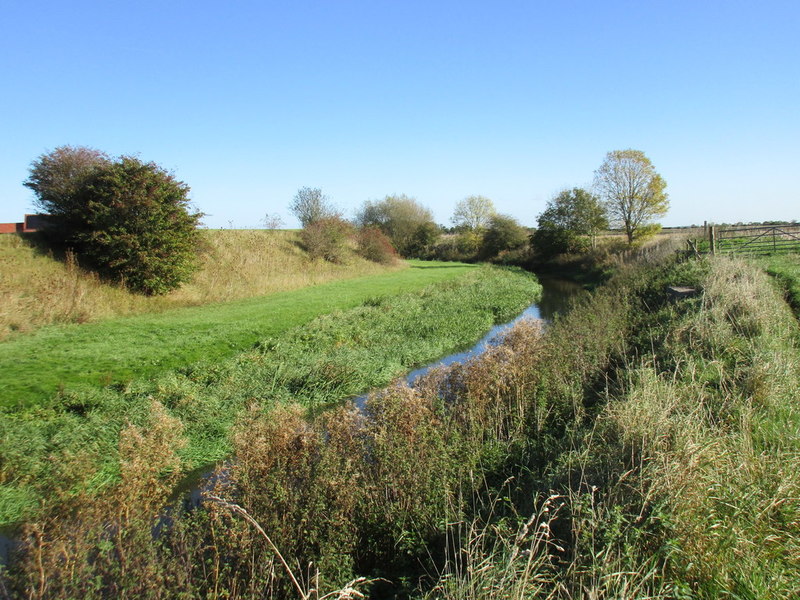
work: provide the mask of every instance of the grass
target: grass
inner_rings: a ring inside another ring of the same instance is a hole
[[[0,427],[0,523],[18,519],[39,502],[75,490],[98,489],[112,484],[119,476],[119,435],[127,423],[143,427],[154,402],[167,409],[169,417],[177,419],[188,443],[180,454],[188,470],[224,458],[231,452],[230,429],[247,405],[255,403],[270,407],[299,402],[311,411],[387,383],[410,369],[472,344],[494,324],[512,319],[541,292],[534,277],[519,271],[487,267],[426,264],[382,277],[361,290],[356,279],[340,292],[360,301],[359,306],[322,315],[307,323],[269,336],[264,335],[256,345],[222,361],[207,356],[204,361],[162,373],[153,379],[139,378],[126,385],[67,390],[51,397],[49,402],[5,409]],[[413,293],[397,294],[402,286],[418,287],[424,279],[437,282]],[[287,306],[295,312],[300,301],[296,296]],[[415,276],[404,283],[398,277]]]
[[[147,297],[131,293],[121,286],[101,281],[93,274],[80,268],[74,256],[53,258],[36,234],[9,234],[0,236],[0,339],[30,332],[49,324],[84,323],[122,316],[157,312],[177,308],[244,299],[345,279],[386,272],[403,266],[386,267],[363,259],[349,250],[344,264],[310,260],[299,244],[299,234],[295,231],[235,230],[204,230],[200,269],[192,281],[166,296]]]
[[[795,313],[800,319],[800,254],[790,254],[790,255],[763,257],[756,262],[770,275],[780,283],[784,290],[788,301]]]
[[[0,406],[15,407],[46,402],[58,391],[127,381],[135,377],[149,376],[201,360],[219,360],[251,347],[255,342],[281,333],[306,322],[319,315],[356,306],[368,299],[418,290],[432,283],[454,279],[475,268],[471,265],[416,261],[408,269],[317,285],[245,300],[170,310],[80,325],[55,325],[0,343]]]
[[[269,401],[272,380],[306,400],[327,383],[341,385],[357,375],[340,367],[363,362],[378,350],[368,340],[360,359],[348,342],[374,334],[361,315],[346,326],[300,329],[285,345],[272,343],[220,368],[183,372],[120,398],[120,407],[141,396],[142,416],[120,431],[119,484],[90,499],[79,494],[27,528],[28,547],[11,570],[9,586],[32,597],[153,597],[183,594],[189,597],[288,598],[312,586],[317,595],[337,590],[357,576],[380,577],[368,584],[371,597],[478,598],[792,598],[800,596],[800,359],[797,321],[765,273],[748,262],[717,258],[625,269],[543,332],[525,321],[479,359],[431,371],[414,389],[398,384],[370,395],[363,413],[346,406],[312,415],[301,405]],[[193,423],[182,414],[214,388],[224,397],[240,389],[248,405],[233,427],[232,446],[237,457],[215,481],[213,495],[221,500],[175,518],[168,533],[153,541],[155,490],[166,487]],[[266,377],[259,364],[275,352],[298,361],[305,343],[318,348],[324,339],[342,355],[327,354],[303,377],[288,373]],[[409,315],[407,330],[421,332],[425,344],[424,298],[418,297],[396,314]],[[395,300],[371,300],[351,313],[388,313]],[[697,295],[675,301],[665,289],[676,282],[698,289]],[[398,328],[387,340],[392,347],[404,336]],[[17,461],[13,439],[2,453]],[[463,321],[457,309],[444,320]],[[231,509],[233,501],[249,518]]]

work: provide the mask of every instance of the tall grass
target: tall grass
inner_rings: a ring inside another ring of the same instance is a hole
[[[336,280],[375,274],[402,267],[398,265],[380,265],[362,258],[347,248],[343,264],[311,259],[300,246],[298,233],[294,231],[232,230],[204,230],[200,270],[192,281],[166,296],[147,297],[131,293],[121,286],[99,280],[96,275],[79,267],[79,259],[72,254],[54,258],[35,234],[7,234],[0,237],[0,339],[16,332],[27,332],[52,323],[82,323],[117,316],[163,311],[168,309],[255,297]]]
[[[765,271],[776,279],[784,290],[787,300],[792,307],[796,315],[800,316],[800,254],[764,257],[754,260],[765,269]]]
[[[348,405],[308,420],[300,407],[284,404],[272,407],[256,398],[237,421],[233,461],[215,480],[212,500],[203,509],[181,516],[139,557],[139,597],[170,595],[241,598],[297,596],[298,589],[334,592],[357,576],[377,577],[367,587],[372,597],[481,598],[796,598],[800,568],[800,412],[797,407],[800,372],[796,321],[763,273],[745,263],[717,259],[625,271],[543,333],[532,323],[522,323],[507,336],[506,343],[467,363],[433,371],[413,389],[398,384],[372,394],[363,413]],[[31,523],[27,546],[8,585],[33,597],[133,595],[114,586],[122,557],[136,554],[122,543],[108,564],[92,558],[118,530],[152,531],[154,516],[134,524],[83,527],[86,550],[70,556],[75,574],[57,568],[64,560],[55,541],[72,520],[54,519],[47,528]],[[693,285],[699,294],[676,302],[664,290],[667,284]],[[53,581],[61,586],[58,594],[38,593]],[[128,497],[124,482],[107,493]],[[240,506],[249,519],[230,507]]]
[[[541,292],[535,278],[520,272],[487,267],[473,268],[459,278],[428,287],[418,293],[370,298],[362,306],[328,315],[259,342],[254,348],[228,359],[202,362],[178,368],[151,380],[140,379],[121,385],[68,390],[55,394],[49,402],[6,409],[0,422],[2,461],[0,465],[0,506],[3,522],[16,520],[59,488],[98,489],[110,484],[119,476],[117,438],[127,422],[139,425],[145,421],[150,403],[157,400],[182,422],[189,444],[182,454],[192,468],[224,458],[232,449],[228,433],[238,414],[254,401],[268,408],[286,403],[300,403],[313,412],[329,404],[385,384],[409,370],[473,343],[496,322],[510,320]],[[72,473],[63,471],[77,457],[83,457],[81,468]]]

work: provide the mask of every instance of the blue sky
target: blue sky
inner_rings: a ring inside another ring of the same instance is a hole
[[[297,224],[286,208],[299,187],[320,187],[349,217],[366,200],[404,192],[432,209],[438,222],[447,223],[457,201],[473,193],[491,197],[498,209],[532,226],[548,200],[562,188],[588,185],[608,150],[643,149],[667,183],[672,205],[664,225],[800,218],[800,2],[681,2],[330,1],[326,2],[85,1],[49,2],[0,0],[0,222],[15,221],[32,208],[32,193],[22,186],[32,159],[60,145],[89,145],[114,155],[136,154],[170,169],[192,187],[192,199],[209,227],[256,227],[266,213],[279,213],[289,227]]]

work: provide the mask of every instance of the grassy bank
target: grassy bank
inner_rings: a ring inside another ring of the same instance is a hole
[[[175,517],[172,527],[154,542],[152,532],[160,491],[167,489],[185,438],[164,394],[135,425],[121,430],[120,482],[89,502],[79,496],[67,499],[59,511],[28,525],[28,551],[18,560],[10,585],[32,597],[160,597],[164,595],[241,598],[345,597],[357,586],[374,597],[465,598],[791,598],[800,595],[800,362],[797,321],[765,273],[748,263],[718,258],[623,270],[544,333],[532,323],[522,323],[498,346],[474,361],[432,371],[413,390],[399,384],[372,395],[363,414],[346,406],[309,420],[301,406],[254,401],[234,425],[233,448],[238,459],[217,478],[204,509]],[[679,301],[667,294],[667,285],[693,286],[699,293]]]
[[[363,259],[348,249],[345,264],[335,264],[324,261],[311,261],[299,243],[297,231],[233,230],[204,230],[200,269],[192,282],[165,296],[147,297],[131,293],[120,286],[101,281],[92,273],[81,269],[74,257],[54,256],[35,234],[10,234],[0,236],[0,339],[32,331],[49,324],[82,323],[122,316],[157,312],[177,308],[244,299],[316,285],[332,281],[382,273],[402,266],[388,268]]]
[[[2,463],[0,497],[0,513],[5,522],[18,519],[41,499],[76,490],[99,489],[118,479],[120,472],[119,435],[127,423],[140,426],[147,422],[154,402],[163,407],[170,418],[176,418],[188,441],[180,454],[186,469],[224,458],[231,452],[229,429],[246,405],[256,403],[269,407],[295,401],[312,409],[387,383],[403,372],[472,343],[495,323],[511,319],[537,296],[541,288],[531,275],[497,268],[428,264],[389,275],[335,285],[337,301],[361,305],[323,316],[301,326],[288,329],[284,320],[274,336],[264,335],[253,349],[225,360],[215,360],[207,353],[204,361],[164,373],[153,380],[139,378],[125,385],[67,390],[53,396],[45,403],[5,409],[2,422]],[[287,302],[287,320],[300,309],[308,311],[308,293],[318,292],[327,312],[331,309],[331,294],[327,285],[301,291]],[[418,287],[426,280],[439,282],[415,293],[396,295],[402,289]],[[270,318],[281,319],[280,306],[260,310]]]
[[[281,333],[306,322],[319,315],[356,306],[367,299],[418,290],[434,282],[455,279],[475,267],[471,265],[417,261],[407,269],[330,283],[238,301],[185,308],[79,325],[50,326],[0,343],[0,406],[13,407],[46,404],[56,397],[56,392],[128,381],[135,377],[149,376],[201,360],[219,360],[251,347],[255,342]]]
[[[757,259],[757,263],[764,268],[766,272],[777,280],[784,290],[786,295],[787,300],[792,307],[796,315],[800,318],[800,254],[793,255],[771,256]]]

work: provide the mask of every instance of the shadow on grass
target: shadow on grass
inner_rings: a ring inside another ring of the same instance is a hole
[[[414,264],[410,265],[410,269],[451,269],[453,268],[462,269],[466,267],[472,268],[476,268],[478,265],[473,264],[455,263],[453,264],[436,264],[432,265],[420,264]]]

